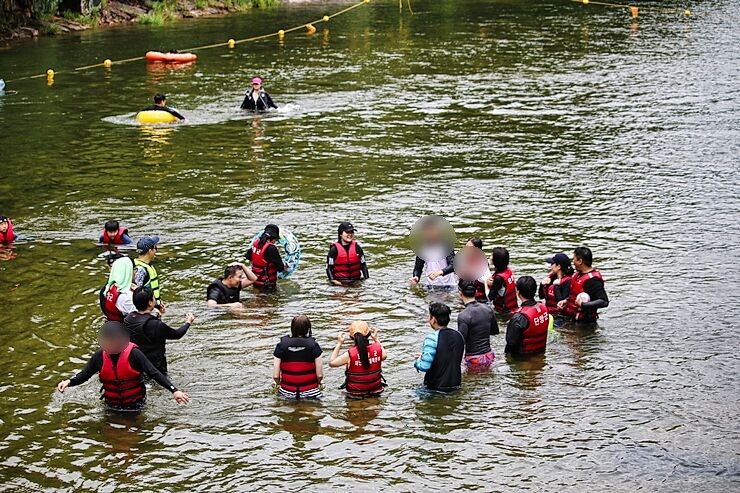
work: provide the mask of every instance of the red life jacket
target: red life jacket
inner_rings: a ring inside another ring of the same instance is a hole
[[[277,281],[277,271],[276,267],[265,259],[264,255],[267,249],[272,243],[266,241],[260,249],[258,246],[261,239],[258,239],[253,242],[251,250],[252,252],[251,261],[253,273],[257,276],[257,280],[253,283],[256,288],[272,288],[276,287]]]
[[[305,392],[319,387],[319,382],[317,378],[315,360],[312,349],[316,343],[313,339],[303,338],[285,338],[280,341],[284,348],[284,357],[281,357],[280,368],[280,387],[287,392],[296,393],[299,397],[301,392]],[[306,348],[299,351],[290,352],[290,347],[301,347]]]
[[[515,279],[511,269],[509,268],[499,273],[496,273],[494,278],[499,276],[504,282],[505,292],[503,297],[498,295],[498,293],[495,294],[493,301],[495,311],[501,313],[513,313],[517,311],[518,307]]]
[[[370,364],[367,368],[363,366],[359,356],[358,348],[354,346],[349,349],[349,355],[350,359],[349,366],[345,372],[346,378],[343,388],[345,388],[347,393],[359,396],[374,395],[380,394],[384,389],[382,373],[381,369],[383,349],[380,343],[372,343],[367,348]]]
[[[555,286],[551,283],[545,287],[545,304],[550,314],[560,314],[563,310],[557,307],[557,302],[555,296]],[[559,282],[562,286],[562,284],[571,280],[571,276],[566,275],[561,278]]]
[[[12,222],[9,217],[7,220],[8,230],[4,233],[0,232],[0,243],[12,243],[15,239],[15,234],[14,234]]]
[[[124,243],[122,237],[124,234],[128,235],[128,231],[125,227],[120,227],[115,235],[111,237],[109,233],[104,228],[102,238],[103,236],[103,243],[108,244],[114,244],[119,245]]]
[[[337,256],[334,261],[333,270],[333,274],[336,280],[345,281],[352,281],[361,279],[361,259],[357,253],[356,242],[352,241],[347,250],[340,242],[336,242]]]
[[[123,322],[124,316],[115,305],[121,293],[118,290],[115,284],[110,287],[106,295],[105,290],[105,285],[100,292],[100,303],[101,309],[105,317],[109,321],[116,321]]]
[[[522,306],[518,311],[528,319],[528,326],[524,331],[520,354],[524,355],[544,352],[546,348],[547,335],[549,324],[549,315],[547,307],[542,303],[538,303],[533,306]]]
[[[145,389],[141,373],[131,367],[129,359],[132,349],[138,346],[130,342],[120,355],[115,366],[110,356],[107,352],[103,351],[103,364],[98,376],[103,386],[103,398],[108,405],[115,407],[127,406],[138,402],[144,399],[145,395]]]
[[[593,278],[599,279],[603,281],[601,274],[597,270],[593,270],[584,274],[577,272],[572,276],[570,286],[570,291],[565,308],[563,311],[564,316],[573,317],[576,321],[585,322],[593,322],[598,318],[598,314],[596,310],[592,310],[582,311],[575,301],[578,295],[584,291],[584,283]]]

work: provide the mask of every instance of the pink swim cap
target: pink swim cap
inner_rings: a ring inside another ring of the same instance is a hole
[[[260,77],[254,77],[251,82],[253,84],[259,84],[261,85],[263,81],[262,80]]]

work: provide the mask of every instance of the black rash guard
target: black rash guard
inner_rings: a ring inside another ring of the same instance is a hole
[[[171,108],[166,106],[161,106],[153,105],[146,108],[141,111],[163,111],[167,112],[171,114],[180,120],[186,119],[180,113],[175,110]]]
[[[606,293],[603,280],[596,278],[591,278],[583,283],[583,291],[589,295],[591,301],[581,304],[581,310],[596,310],[602,308],[606,308],[609,304],[607,293]]]
[[[268,262],[274,265],[278,272],[283,272],[285,268],[282,258],[278,249],[274,244],[271,244],[266,247],[264,254],[264,259]],[[251,248],[247,250],[245,257],[248,261],[252,262],[252,250]]]
[[[338,254],[336,243],[331,245],[327,258],[327,265],[326,272],[330,281],[334,280],[333,266]],[[359,243],[356,242],[356,252],[360,260],[360,267],[362,275],[366,279],[370,278],[363,250]],[[351,244],[349,245],[342,245],[348,253]]]
[[[166,347],[166,340],[177,340],[183,337],[190,327],[190,323],[185,323],[178,330],[173,329],[165,323],[149,313],[130,312],[124,319],[124,323],[130,335],[131,341],[136,344],[154,366],[161,372],[167,374]]]
[[[146,357],[142,351],[137,348],[133,348],[129,356],[129,362],[132,368],[138,371],[146,374],[160,385],[170,391],[174,393],[177,389],[166,376],[156,369],[153,365]],[[103,366],[103,354],[102,350],[98,350],[93,355],[88,362],[85,368],[71,378],[69,386],[76,386],[84,383],[101,370]],[[117,364],[120,353],[110,355],[113,365]]]
[[[429,389],[444,392],[449,392],[458,389],[461,385],[461,365],[465,349],[465,341],[459,332],[445,327],[440,329],[438,334],[436,352],[431,367],[425,374],[424,383]]]
[[[236,288],[227,287],[223,282],[223,278],[218,278],[209,285],[207,289],[207,300],[214,300],[218,304],[227,304],[240,302],[241,283],[238,284]]]
[[[240,108],[252,111],[265,111],[270,108],[278,109],[277,107],[267,92],[263,90],[261,90],[256,102],[253,98],[254,89],[250,89],[246,94],[245,98]]]
[[[464,310],[458,315],[458,330],[465,340],[465,355],[478,355],[487,353],[491,351],[490,336],[498,334],[499,330],[496,318],[490,305],[473,301],[466,304]]]

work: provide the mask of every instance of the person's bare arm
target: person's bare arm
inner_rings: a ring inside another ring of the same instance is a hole
[[[278,385],[280,382],[280,369],[281,359],[276,357],[273,357],[273,379]]]

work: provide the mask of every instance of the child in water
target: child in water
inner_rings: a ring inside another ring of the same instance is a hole
[[[132,244],[133,242],[128,233],[128,229],[124,227],[120,226],[119,222],[115,220],[110,220],[105,223],[103,232],[99,238],[99,242],[103,244],[124,245]]]
[[[0,244],[7,244],[11,243],[16,240],[18,236],[14,233],[13,228],[12,220],[4,215],[0,215]]]

